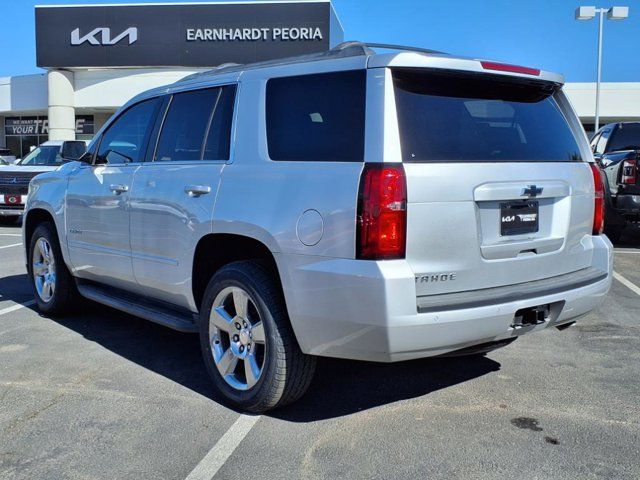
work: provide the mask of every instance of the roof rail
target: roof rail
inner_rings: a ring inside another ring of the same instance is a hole
[[[445,54],[445,53],[433,50],[415,47],[354,41],[348,41],[339,44],[329,50],[316,53],[246,64],[225,63],[209,70],[192,74],[174,83],[181,84],[185,82],[200,79],[219,74],[265,67],[295,63],[356,56],[366,56],[375,55],[373,48],[408,51],[431,54]]]
[[[354,41],[348,41],[337,45],[331,50],[343,50],[348,48],[361,47],[366,54],[375,54],[371,49],[377,48],[382,49],[408,51],[431,54],[440,54],[447,55],[447,53],[435,50],[416,47],[407,46],[392,44],[375,43]]]

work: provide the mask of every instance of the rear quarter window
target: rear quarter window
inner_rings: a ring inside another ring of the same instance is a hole
[[[557,87],[549,83],[514,81],[503,76],[469,75],[457,73],[440,73],[411,70],[394,70],[393,77],[403,161],[409,162],[554,162],[581,161],[579,147],[571,130],[553,95]]]
[[[269,156],[272,160],[287,161],[326,161],[361,162],[364,157],[364,143],[366,74],[365,70],[356,70],[269,79],[267,83],[266,94],[266,110],[267,136]]]

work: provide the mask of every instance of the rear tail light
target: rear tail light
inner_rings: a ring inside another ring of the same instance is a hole
[[[626,184],[634,184],[635,186],[637,175],[637,160],[625,160],[622,166],[622,170],[621,183]]]
[[[540,76],[540,70],[538,69],[527,67],[515,65],[501,63],[486,61],[482,61],[480,62],[484,70],[491,70],[508,72],[524,74],[536,76]]]
[[[358,202],[356,258],[372,260],[404,258],[406,247],[407,203],[407,189],[405,172],[402,164],[380,164],[366,163],[361,177]]]
[[[593,174],[595,195],[594,206],[594,213],[592,235],[598,235],[602,234],[604,227],[604,188],[602,176],[600,171],[596,164],[592,163],[590,165]]]

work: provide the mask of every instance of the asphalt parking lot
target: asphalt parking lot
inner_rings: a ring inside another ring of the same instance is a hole
[[[431,359],[388,365],[322,359],[315,382],[306,396],[294,406],[257,417],[242,415],[216,403],[201,362],[197,337],[179,333],[89,302],[76,315],[54,319],[42,318],[29,303],[32,297],[23,262],[19,227],[0,227],[0,477],[4,479],[183,479],[187,478],[258,479],[413,478],[640,479],[640,237],[640,229],[629,233],[616,248],[615,269],[619,275],[602,307],[566,331],[549,330],[521,338],[512,345],[479,358]]]

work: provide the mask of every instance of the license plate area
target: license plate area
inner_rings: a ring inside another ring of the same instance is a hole
[[[528,201],[519,201],[500,203],[500,235],[505,236],[518,235],[539,232],[539,201],[530,200]]]

